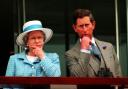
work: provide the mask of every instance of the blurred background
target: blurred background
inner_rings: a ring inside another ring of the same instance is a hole
[[[60,56],[61,68],[62,72],[62,76],[66,76],[67,73],[65,64],[66,60],[65,58],[64,60],[64,55],[65,51],[66,51],[74,45],[77,38],[72,28],[72,15],[74,10],[78,8],[86,8],[92,10],[92,12],[95,18],[96,22],[96,28],[94,33],[96,37],[102,40],[110,42],[114,45],[116,51],[120,61],[123,73],[123,77],[128,76],[128,46],[128,17],[127,19],[128,13],[128,4],[127,0],[1,0],[0,11],[1,11],[0,18],[0,70],[0,76],[4,76],[8,61],[10,55],[21,51],[22,49],[17,46],[15,40],[17,36],[22,30],[23,23],[30,20],[41,20],[43,25],[43,27],[47,27],[52,29],[54,32],[53,38],[49,41],[45,47],[46,51],[49,52],[57,52]]]

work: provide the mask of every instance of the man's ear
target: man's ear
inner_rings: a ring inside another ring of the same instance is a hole
[[[72,27],[75,32],[76,32],[76,27],[74,23],[72,26]]]
[[[92,22],[93,28],[94,31],[96,25],[96,21],[94,21]]]

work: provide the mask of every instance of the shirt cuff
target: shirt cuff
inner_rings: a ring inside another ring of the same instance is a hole
[[[84,49],[82,49],[79,51],[90,54],[91,53],[90,50]]]

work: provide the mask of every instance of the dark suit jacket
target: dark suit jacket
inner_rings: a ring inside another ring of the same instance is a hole
[[[76,45],[65,53],[65,57],[67,62],[67,66],[69,70],[70,76],[85,77],[95,77],[97,72],[98,72],[99,68],[103,67],[105,67],[109,68],[112,73],[114,77],[121,76],[121,70],[118,58],[117,57],[117,56],[112,44],[107,42],[100,41],[97,39],[95,39],[97,45],[101,53],[101,62],[100,64],[97,64],[95,58],[94,60],[94,56],[90,54],[83,52],[80,51],[80,41],[77,42]],[[97,66],[99,65],[99,67]]]

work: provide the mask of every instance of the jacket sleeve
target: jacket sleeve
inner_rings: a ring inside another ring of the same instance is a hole
[[[10,56],[7,67],[5,76],[15,76],[15,62],[13,56]]]
[[[117,57],[117,55],[114,48],[113,49],[113,45],[112,48],[113,56],[115,60],[114,59],[115,63],[115,76],[117,77],[122,76],[121,68],[120,63]]]
[[[50,54],[45,56],[45,58],[41,60],[41,64],[42,68],[45,73],[46,76],[53,77],[60,77],[61,75],[60,67],[59,56],[57,53],[52,53]]]
[[[69,76],[84,77],[86,77],[88,73],[87,68],[88,62],[89,64],[90,54],[82,52],[78,53],[80,54],[66,53],[65,52],[65,57],[67,64],[66,62],[69,73]]]

